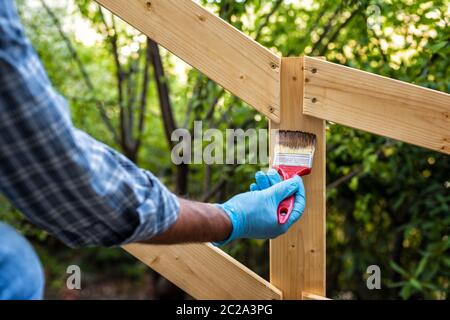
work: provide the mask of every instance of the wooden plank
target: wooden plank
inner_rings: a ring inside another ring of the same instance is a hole
[[[423,147],[444,153],[450,154],[450,94],[425,88],[351,68],[309,57],[305,57],[305,67],[306,77],[304,101],[304,113],[316,117]]]
[[[100,4],[164,47],[232,93],[240,98],[275,122],[279,122],[279,104],[280,76],[279,71],[280,57],[273,53],[221,19],[190,0],[95,0]]]
[[[304,178],[306,193],[306,208],[300,220],[284,235],[270,242],[270,282],[282,291],[284,299],[303,299],[302,290],[313,294],[324,296],[326,288],[325,279],[325,256],[326,252],[325,239],[325,121],[304,115],[302,111],[304,78],[303,73],[303,58],[282,58],[281,71],[281,121],[279,125],[273,122],[270,123],[270,129],[296,130],[314,133],[317,137],[317,146],[313,164],[312,174]],[[274,146],[272,137],[270,149],[272,153]]]
[[[326,297],[313,294],[305,292],[302,292],[302,300],[332,300]]]
[[[272,299],[281,299],[281,291],[221,250],[210,244],[157,245],[139,244],[131,244],[122,247],[127,251],[160,274],[192,296],[197,299],[254,299],[259,300]]]

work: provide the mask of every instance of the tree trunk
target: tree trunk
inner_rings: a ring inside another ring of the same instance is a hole
[[[170,100],[169,89],[167,85],[167,82],[158,45],[152,40],[148,38],[148,45],[151,53],[155,79],[159,96],[160,108],[162,116],[166,138],[170,149],[173,149],[174,144],[171,140],[171,135],[177,128],[172,109]],[[187,164],[184,163],[176,166],[176,193],[180,195],[184,195],[187,193],[189,169]]]

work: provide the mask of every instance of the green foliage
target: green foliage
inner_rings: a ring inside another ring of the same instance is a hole
[[[330,123],[327,128],[327,279],[329,296],[340,298],[358,298],[447,299],[449,291],[450,163],[448,156]],[[449,2],[445,1],[367,1],[337,1],[201,0],[202,4],[277,53],[289,56],[305,54],[325,56],[328,60],[446,92],[450,91]],[[50,7],[65,25],[86,24],[97,36],[91,45],[77,35],[75,28],[63,28],[90,78],[94,88],[88,86],[55,24],[43,8],[19,0],[19,7],[30,37],[43,61],[54,84],[70,102],[74,123],[95,137],[121,150],[100,117],[98,101],[102,102],[114,126],[120,125],[116,69],[108,35],[117,37],[119,51],[138,43],[140,52],[144,47],[138,33],[116,19],[116,34],[106,28],[97,6],[90,0],[68,1],[70,10],[64,5]],[[183,73],[176,67],[181,64],[171,55],[163,50],[163,61],[166,72],[165,82],[170,86],[172,108],[177,124],[191,129],[194,120],[203,120],[209,127],[226,128],[265,128],[268,124],[250,108],[194,70],[187,68]],[[141,278],[145,269],[118,250],[92,249],[73,251],[65,249],[46,233],[33,228],[4,200],[0,200],[0,215],[30,237],[37,246],[55,287],[61,285],[64,274],[62,261],[83,261],[85,268],[93,273],[111,268],[113,275]],[[187,195],[192,198],[220,202],[237,192],[246,191],[259,165],[221,166],[190,165],[189,170]],[[170,161],[170,148],[164,132],[155,81],[150,81],[143,142],[136,161],[141,167],[151,170],[172,188],[176,188],[175,168]],[[267,241],[243,240],[226,249],[261,274],[268,276]],[[380,265],[382,276],[382,290],[367,290],[365,282],[367,265]],[[143,64],[139,54],[122,54],[121,58],[124,69]],[[371,19],[373,4],[380,9],[380,28],[367,28],[367,20]],[[141,83],[142,70],[129,79],[130,83]],[[218,184],[217,193],[209,194]],[[107,22],[112,18],[104,11]]]

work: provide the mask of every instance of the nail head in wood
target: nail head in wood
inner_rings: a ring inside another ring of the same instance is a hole
[[[317,102],[317,98],[312,98],[312,103],[316,103]]]
[[[146,5],[147,10],[151,10],[152,6],[152,4],[149,0],[148,2],[147,0]]]
[[[317,73],[318,69],[317,71],[317,68],[314,68],[310,71],[314,74]]]

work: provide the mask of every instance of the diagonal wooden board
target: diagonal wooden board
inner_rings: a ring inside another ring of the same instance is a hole
[[[450,95],[446,93],[429,89],[329,62],[310,57],[305,57],[305,68],[306,76],[303,114],[331,121],[348,126],[395,139],[450,155]]]
[[[280,64],[281,58],[256,42],[232,26],[194,2],[189,0],[95,0],[100,4],[195,68],[275,122],[279,121]]]
[[[131,244],[122,247],[134,256],[192,296],[197,299],[238,299],[277,300],[282,298],[281,291],[221,250],[210,244],[157,245],[139,244]]]

